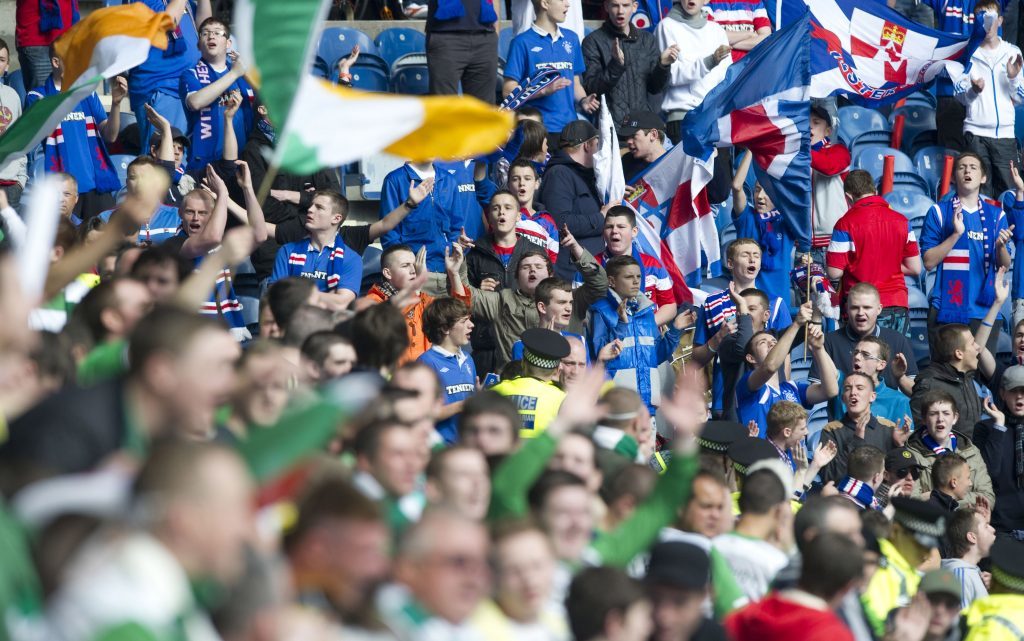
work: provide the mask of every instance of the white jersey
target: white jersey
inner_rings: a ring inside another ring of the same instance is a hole
[[[771,582],[779,571],[788,564],[788,556],[774,546],[764,541],[750,538],[734,533],[726,533],[713,539],[713,546],[726,560],[739,586],[747,598],[753,601],[759,600],[768,592]]]

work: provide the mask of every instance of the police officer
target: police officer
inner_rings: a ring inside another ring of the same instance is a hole
[[[522,365],[523,374],[513,379],[503,381],[490,389],[511,399],[515,404],[522,419],[521,438],[533,438],[542,432],[556,415],[566,393],[556,383],[558,365],[570,352],[569,342],[559,333],[550,329],[536,328],[524,331],[521,336],[524,349]]]
[[[739,506],[739,498],[742,488],[744,478],[751,472],[754,465],[762,461],[778,460],[778,452],[767,440],[745,435],[733,442],[726,450],[728,458],[732,461],[732,467],[735,474],[735,484],[737,491],[733,492],[731,496],[734,516],[739,516],[741,512]],[[783,482],[788,487],[792,485],[792,479],[791,474],[789,480]]]
[[[713,420],[707,422],[697,441],[700,448],[700,458],[702,467],[706,467],[723,472],[729,482],[730,487],[735,486],[732,464],[727,455],[727,451],[734,442],[748,437],[748,430],[737,422],[724,420]],[[668,448],[657,452],[652,456],[649,462],[650,467],[659,473],[662,473],[671,457],[671,452]]]
[[[997,539],[991,550],[992,574],[991,586],[988,596],[976,600],[963,612],[962,623],[969,631],[964,641],[1018,641],[1024,638],[1024,543],[1008,537]]]
[[[861,597],[869,621],[878,637],[884,636],[886,618],[892,609],[908,605],[918,589],[920,578],[916,569],[937,550],[940,538],[945,534],[946,514],[936,506],[920,500],[897,496],[892,498],[891,504],[895,511],[891,532],[888,539],[879,539],[879,547],[882,555],[879,566]]]

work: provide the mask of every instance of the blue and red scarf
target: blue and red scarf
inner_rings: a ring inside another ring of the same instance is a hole
[[[39,0],[39,14],[40,18],[39,29],[41,33],[64,29],[70,25],[65,25],[61,13],[60,0]],[[71,0],[71,25],[77,23],[80,19],[78,4],[78,0]]]
[[[850,497],[862,507],[876,510],[880,509],[880,505],[874,494],[874,490],[868,484],[848,476],[843,478],[838,487],[839,492]]]
[[[528,78],[523,82],[515,87],[503,101],[499,107],[502,110],[514,111],[530,100],[539,92],[551,84],[561,76],[560,72],[555,69],[545,69],[535,76]]]
[[[434,13],[434,18],[439,21],[453,20],[464,16],[466,12],[461,0],[438,0],[437,7]],[[497,21],[498,18],[491,0],[480,0],[480,7],[479,20],[480,24],[491,24]]]
[[[957,438],[955,434],[951,434],[950,439],[950,447],[948,448],[939,444],[930,434],[924,433],[922,437],[923,444],[930,449],[937,456],[942,456],[946,454],[955,452],[957,448]]]
[[[737,314],[736,308],[729,295],[729,290],[725,290],[710,295],[706,298],[704,303],[705,319],[709,335],[713,335],[718,329],[722,323],[733,317]]]

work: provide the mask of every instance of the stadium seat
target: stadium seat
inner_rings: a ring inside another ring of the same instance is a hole
[[[910,140],[904,135],[903,150],[912,157],[921,149],[938,145],[938,139],[937,130],[918,131]]]
[[[710,293],[718,292],[728,288],[730,281],[729,277],[723,276],[715,277],[704,279],[701,284],[701,289]]]
[[[1009,332],[1000,332],[997,342],[996,357],[997,361],[1004,363],[1009,363],[1013,357],[1013,348],[1012,339]]]
[[[382,251],[380,247],[371,244],[364,252],[362,259],[363,266],[361,288],[360,295],[365,295],[372,285],[382,281],[381,268],[380,262]]]
[[[403,159],[384,153],[377,153],[364,158],[360,163],[360,167],[362,175],[361,194],[364,200],[380,200],[383,181],[386,175],[403,164]]]
[[[253,297],[258,299],[260,295],[260,289],[259,280],[257,276],[253,265],[250,259],[247,259],[236,266],[233,278],[233,285],[236,293],[240,298],[244,296]]]
[[[499,58],[504,61],[507,61],[511,42],[514,37],[514,33],[511,27],[504,27],[499,33],[498,42]]]
[[[928,184],[917,174],[913,172],[899,171],[894,173],[893,189],[900,189],[912,191],[916,191],[921,194],[930,197],[930,190]]]
[[[387,74],[379,69],[376,65],[364,65],[359,61],[351,68],[352,78],[352,86],[355,88],[370,91],[387,93],[389,90],[389,80]]]
[[[898,115],[903,115],[905,119],[901,148],[905,151],[910,149],[911,145],[918,134],[936,130],[935,109],[928,107],[903,105],[905,106],[894,109],[889,119],[891,125]]]
[[[722,255],[725,256],[725,248],[727,248],[729,244],[737,238],[737,231],[734,223],[730,222],[720,233],[720,239],[722,250]]]
[[[260,301],[259,297],[244,296],[236,292],[237,299],[242,306],[241,312],[244,323],[254,337],[258,336],[259,310]]]
[[[931,186],[933,198],[937,195],[938,186],[941,180],[944,161],[946,153],[945,147],[936,145],[922,148],[918,150],[914,153],[913,160],[916,172]]]
[[[877,131],[890,129],[885,117],[877,111],[859,106],[846,106],[838,109],[839,126],[836,135],[840,138],[850,147],[857,136],[870,131]]]
[[[813,362],[813,360],[809,357],[805,359],[801,357],[803,353],[802,349],[794,349],[791,355],[791,367],[790,380],[798,382],[806,381]]]
[[[392,88],[394,92],[402,94],[419,95],[426,95],[429,90],[429,81],[428,68],[425,66],[406,66],[396,70],[392,82]]]
[[[400,27],[384,29],[374,40],[380,55],[390,66],[403,55],[411,53],[426,53],[426,39],[423,33],[415,29]]]
[[[45,154],[42,150],[38,150],[32,162],[29,175],[32,180],[29,181],[30,184],[33,180],[41,179],[46,172],[45,163]]]
[[[353,47],[357,44],[360,48],[359,64],[367,64],[372,61],[380,65],[386,72],[389,66],[380,56],[378,49],[369,36],[357,29],[341,27],[328,27],[322,32],[317,50],[317,54],[325,63],[330,77],[337,74],[337,63],[340,59],[349,55]]]
[[[937,105],[937,100],[934,95],[926,91],[921,91],[907,96],[905,106],[909,107],[914,106],[919,106],[928,107],[935,109]]]
[[[827,405],[821,404],[812,409],[809,414],[807,421],[808,434],[807,438],[808,444],[808,451],[812,453],[820,439],[820,435],[827,423],[829,422]]]
[[[929,303],[926,294],[917,287],[908,287],[908,303],[911,332],[910,338],[914,352],[915,358],[919,366],[930,361],[928,338],[927,320],[929,309]]]
[[[895,172],[915,172],[912,160],[900,151],[889,147],[867,147],[861,148],[854,152],[852,162],[853,167],[866,170],[877,180],[881,178],[884,168],[885,156],[892,155],[895,159]]]
[[[405,67],[414,66],[427,66],[427,55],[423,52],[414,53],[405,54],[397,58],[393,63],[391,67],[392,74],[393,73]]]
[[[134,113],[130,112],[126,112],[122,111],[120,115],[119,129],[119,133],[124,131],[128,126],[136,123],[136,117]]]
[[[860,149],[871,147],[889,147],[891,142],[891,132],[887,129],[866,131],[858,135],[848,146],[851,152],[854,153]]]
[[[122,188],[126,184],[127,170],[128,166],[137,156],[126,154],[119,154],[117,155],[112,155],[111,160],[113,164]]]
[[[918,237],[925,218],[934,203],[928,196],[922,194],[915,190],[895,189],[891,193],[886,195],[885,198],[892,208],[904,215],[910,221],[910,227]]]
[[[23,74],[21,69],[8,73],[7,81],[7,85],[16,91],[20,98],[22,105],[24,105],[26,93],[26,89],[24,86]]]

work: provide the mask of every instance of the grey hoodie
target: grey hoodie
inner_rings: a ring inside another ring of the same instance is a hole
[[[958,558],[950,558],[941,560],[941,567],[952,572],[956,578],[960,581],[962,593],[961,608],[965,609],[976,599],[988,596],[988,592],[982,580],[979,567]]]

